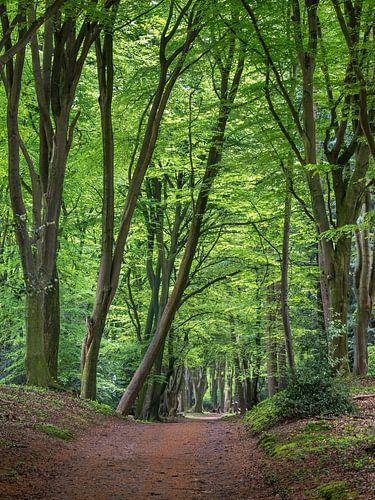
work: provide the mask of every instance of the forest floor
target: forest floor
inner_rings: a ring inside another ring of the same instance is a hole
[[[356,419],[349,417],[339,419],[307,420],[284,424],[260,436],[251,436],[238,419],[203,418],[185,419],[167,423],[140,423],[101,414],[106,408],[94,403],[88,403],[64,394],[13,387],[0,387],[0,499],[18,499],[79,500],[90,499],[107,500],[159,498],[165,500],[185,500],[205,498],[211,500],[232,499],[375,498],[375,492],[372,488],[375,483],[374,440],[369,440],[367,430],[374,432],[375,399],[368,398],[360,402],[361,409]],[[316,487],[326,483],[334,487],[334,496]],[[334,437],[336,445],[330,447],[329,443]]]
[[[77,399],[54,393],[1,387],[0,392],[0,418],[2,422],[0,433],[0,498],[32,499],[36,498],[69,500],[93,499],[97,500],[122,499],[144,499],[158,497],[164,500],[181,499],[185,500],[202,498],[217,499],[274,498],[273,489],[265,484],[262,471],[262,459],[265,455],[263,451],[257,448],[256,439],[249,437],[240,422],[209,417],[182,419],[169,423],[142,423],[98,414],[89,406]]]

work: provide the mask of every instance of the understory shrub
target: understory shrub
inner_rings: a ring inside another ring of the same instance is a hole
[[[294,379],[287,387],[274,396],[263,401],[246,414],[245,421],[253,432],[261,432],[287,420],[308,417],[330,415],[341,415],[354,413],[356,408],[344,385],[327,371],[319,367],[306,364],[299,369]]]
[[[372,345],[368,347],[368,375],[375,376],[375,346],[373,345]]]

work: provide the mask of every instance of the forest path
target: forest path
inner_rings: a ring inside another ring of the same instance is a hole
[[[74,500],[88,499],[107,500],[159,498],[165,500],[185,500],[206,498],[211,500],[276,498],[269,488],[265,486],[262,476],[262,452],[256,448],[256,440],[249,437],[237,422],[214,419],[194,419],[181,422],[161,424],[156,423],[140,424],[112,420],[111,424],[93,429],[68,446],[59,456],[58,461],[48,467],[48,489],[39,498]]]

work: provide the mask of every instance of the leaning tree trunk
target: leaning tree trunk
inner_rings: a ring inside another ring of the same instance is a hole
[[[221,159],[226,127],[233,104],[236,96],[244,65],[243,55],[240,54],[231,84],[230,79],[231,65],[221,65],[221,92],[218,117],[211,143],[206,165],[206,169],[202,181],[201,186],[193,212],[191,224],[185,249],[173,289],[159,321],[155,334],[141,362],[118,405],[117,411],[123,414],[128,414],[151,369],[159,351],[163,345],[181,301],[183,293],[188,283],[190,271],[195,254],[199,239],[204,215],[207,207],[210,191],[218,172]],[[235,42],[233,37],[229,49],[231,55],[234,48]],[[229,58],[231,64],[233,58]]]
[[[188,53],[200,30],[199,23],[199,17],[190,0],[181,9],[173,26],[171,26],[175,5],[171,2],[168,18],[163,30],[159,46],[159,56],[160,70],[158,86],[153,98],[136,165],[132,175],[122,214],[116,241],[113,249],[108,249],[101,261],[94,308],[90,321],[95,322],[97,318],[106,318],[118,287],[125,248],[133,216],[142,184],[153,155],[156,145],[163,115],[172,91],[183,69]],[[92,346],[83,351],[85,355],[82,364],[85,370],[82,374],[81,395],[86,398],[95,399],[96,395],[92,390],[96,385],[96,371],[88,371],[96,369],[100,345],[104,329],[105,322],[94,328],[95,341],[85,338],[83,343]],[[104,70],[105,78],[99,78],[100,92],[110,96],[112,92],[111,83],[113,76],[113,39],[111,33],[107,33],[108,43],[108,57],[102,59],[102,68],[98,68],[100,72]],[[170,56],[168,56],[169,42],[174,42],[173,36],[185,18],[189,18],[186,37]],[[102,237],[103,243],[108,233],[113,239],[113,219],[103,220],[102,229]],[[101,108],[101,114],[111,117],[112,98],[103,101]],[[111,179],[108,173],[104,180],[103,191],[107,194],[109,184],[113,184],[113,172]],[[103,196],[103,202],[107,203],[108,209],[112,213],[114,209],[113,198]],[[90,330],[86,330],[86,337],[90,336]],[[111,149],[112,156],[114,152],[112,140]],[[113,124],[107,123],[107,130]],[[103,141],[103,151],[107,145]]]

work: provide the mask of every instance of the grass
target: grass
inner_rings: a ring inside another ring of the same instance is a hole
[[[52,437],[55,437],[61,439],[65,441],[69,441],[73,439],[74,438],[74,434],[70,431],[69,430],[63,429],[53,424],[47,423],[39,423],[35,425],[35,428],[44,433]]]
[[[86,408],[94,411],[103,415],[110,416],[114,415],[114,410],[108,405],[100,403],[96,401],[88,400],[78,400],[78,404],[83,408]]]
[[[259,436],[258,444],[266,453],[264,460],[264,475],[272,473],[280,479],[274,490],[286,488],[286,498],[299,498],[301,494],[308,498],[316,498],[332,500],[362,498],[375,498],[375,486],[372,479],[375,471],[375,430],[372,419],[373,411],[373,400],[369,399],[359,400],[356,414],[345,413],[334,416],[334,412],[326,414],[300,418],[292,417],[287,420],[280,410],[280,398],[284,398],[281,392],[274,397],[267,399],[248,412],[244,420],[246,427]],[[375,376],[362,379],[349,379],[340,383],[345,391],[352,395],[375,393]]]
[[[291,458],[302,457],[308,453],[315,454],[335,449],[337,451],[350,449],[354,449],[359,445],[370,448],[375,442],[375,435],[371,428],[365,430],[361,432],[353,428],[352,424],[348,424],[334,430],[333,424],[323,420],[324,421],[310,421],[298,428],[298,430],[285,436],[277,432],[264,432],[261,436],[258,443],[269,455],[278,458]]]
[[[356,492],[352,491],[348,491],[347,481],[332,481],[321,485],[316,488],[316,492],[321,499],[328,500],[344,500],[355,499],[360,495]]]
[[[282,421],[282,416],[280,412],[281,401],[284,396],[280,393],[270,398],[268,398],[261,402],[245,415],[244,420],[245,425],[254,433],[258,433],[269,429],[276,425]]]

